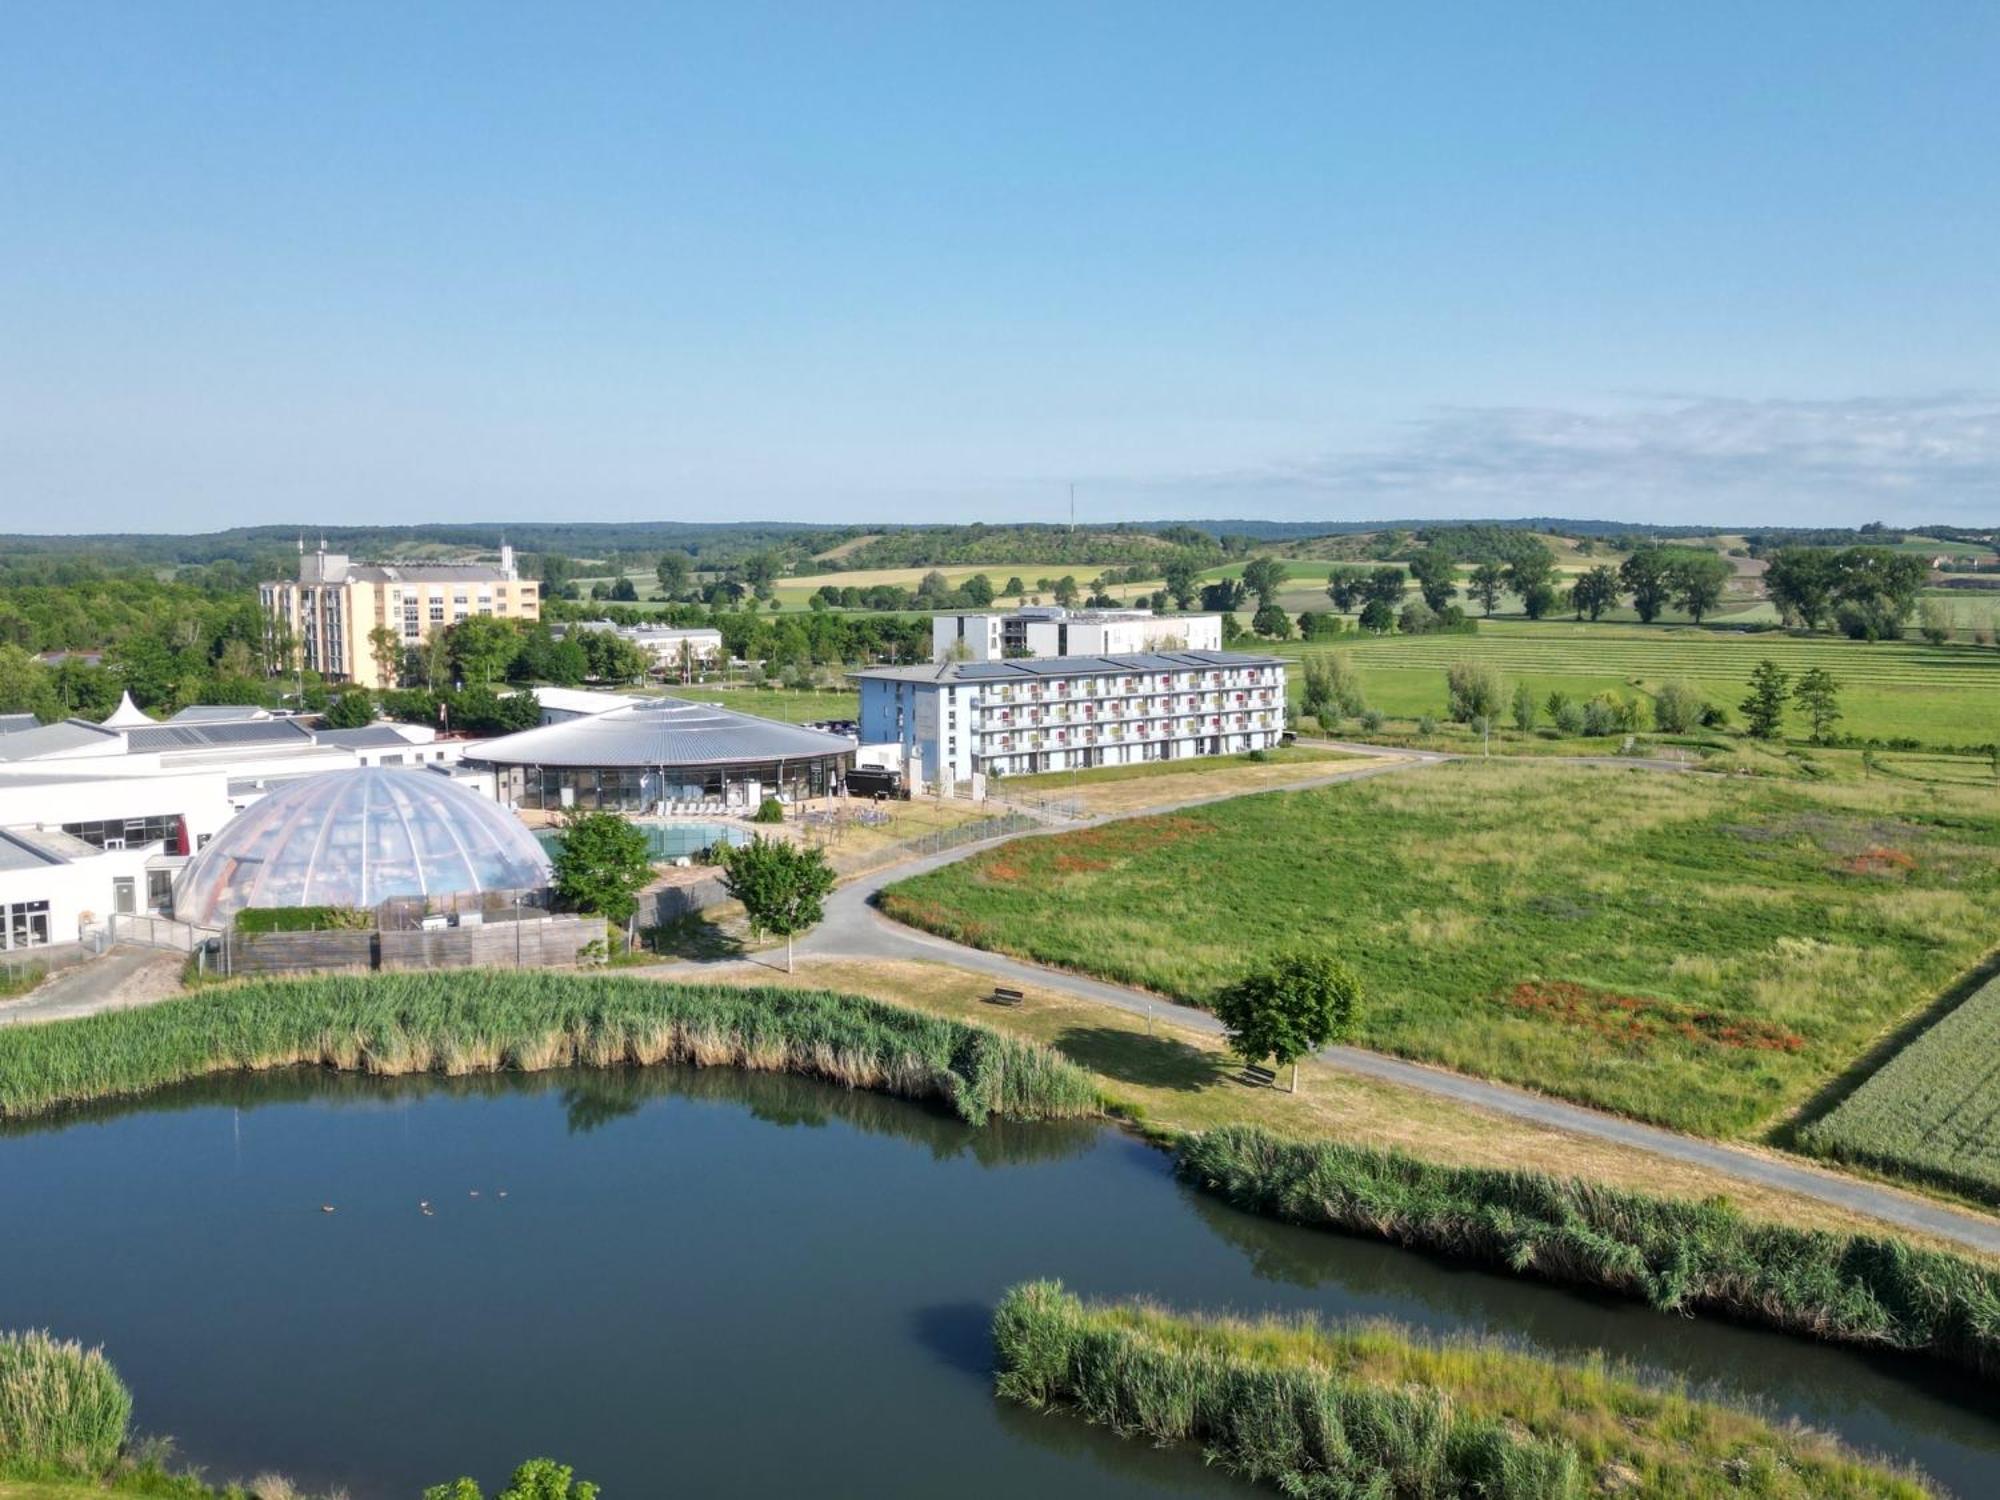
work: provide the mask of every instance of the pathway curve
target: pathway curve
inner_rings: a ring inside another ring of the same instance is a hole
[[[2000,1221],[1896,1189],[1849,1177],[1766,1151],[1681,1134],[1518,1088],[1343,1045],[1317,1055],[1334,1068],[1411,1088],[1511,1117],[1695,1164],[1741,1181],[1793,1193],[1985,1252],[2000,1254]],[[799,954],[825,957],[940,961],[1018,985],[1029,984],[1137,1014],[1150,1014],[1192,1031],[1217,1035],[1223,1030],[1215,1016],[1147,992],[977,949],[891,921],[875,908],[881,888],[1019,838],[1043,836],[1029,833],[999,838],[862,875],[838,888],[827,901],[825,921],[798,945]],[[1184,810],[1246,795],[1267,795],[1431,767],[1459,757],[1430,752],[1397,751],[1391,760],[1381,747],[1325,742],[1372,760],[1307,782],[1255,792],[1225,792],[1087,820],[1075,828]],[[1597,763],[1662,772],[1687,772],[1686,763],[1615,758]]]

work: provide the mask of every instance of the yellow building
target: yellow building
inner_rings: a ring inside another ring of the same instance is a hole
[[[381,627],[396,639],[396,658],[454,622],[475,615],[531,621],[540,619],[540,583],[520,580],[511,546],[502,546],[500,564],[356,564],[346,556],[327,552],[323,545],[314,553],[301,552],[298,579],[260,584],[260,601],[276,640],[289,642],[297,664],[328,679],[376,689],[395,687],[393,661],[385,673],[372,634]]]

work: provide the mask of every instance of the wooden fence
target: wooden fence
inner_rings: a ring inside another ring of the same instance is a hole
[[[225,935],[212,961],[223,974],[248,975],[293,972],[575,966],[584,947],[606,939],[603,919],[578,915],[536,916],[517,921],[498,921],[428,930],[334,930]]]

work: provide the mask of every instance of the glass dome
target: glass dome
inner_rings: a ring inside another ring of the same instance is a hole
[[[227,823],[185,868],[175,886],[175,912],[183,922],[222,923],[244,908],[325,905],[367,909],[391,899],[541,890],[550,883],[549,861],[532,834],[512,813],[468,788],[424,770],[375,767],[328,772],[278,788]]]

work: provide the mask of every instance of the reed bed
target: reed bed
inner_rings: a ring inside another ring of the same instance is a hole
[[[1932,1493],[1920,1478],[1867,1462],[1824,1436],[1691,1396],[1678,1386],[1645,1384],[1601,1361],[1557,1362],[1469,1338],[1440,1342],[1379,1322],[1336,1329],[1305,1319],[1242,1320],[1177,1316],[1142,1303],[1086,1305],[1056,1282],[1034,1282],[1010,1290],[995,1314],[999,1394],[1041,1409],[1065,1408],[1127,1436],[1201,1445],[1210,1461],[1292,1496],[1424,1500],[1476,1496],[1494,1500],[1563,1500],[1613,1492],[1632,1500],[1869,1497],[1909,1500]]]
[[[132,1406],[131,1394],[102,1352],[37,1331],[0,1334],[0,1472],[26,1475],[102,1473],[119,1459],[126,1441]]]
[[[312,1066],[377,1074],[494,1072],[675,1063],[793,1073],[912,1099],[942,1101],[965,1120],[1076,1118],[1097,1112],[1099,1099],[1089,1076],[1048,1049],[970,1024],[863,998],[823,992],[682,985],[604,975],[486,971],[317,977],[219,986],[153,1006],[61,1022],[0,1028],[0,1120],[143,1092],[217,1072]]]
[[[1988,1374],[2000,1369],[2000,1272],[1966,1257],[1914,1247],[1900,1240],[1809,1231],[1748,1219],[1725,1203],[1658,1198],[1532,1172],[1432,1164],[1400,1153],[1339,1144],[1288,1142],[1253,1127],[1226,1127],[1181,1139],[1176,1152],[1181,1177],[1244,1210],[1302,1225],[1360,1234],[1556,1282],[1613,1292],[1667,1311],[1712,1313],[1836,1342],[1907,1351]]]

